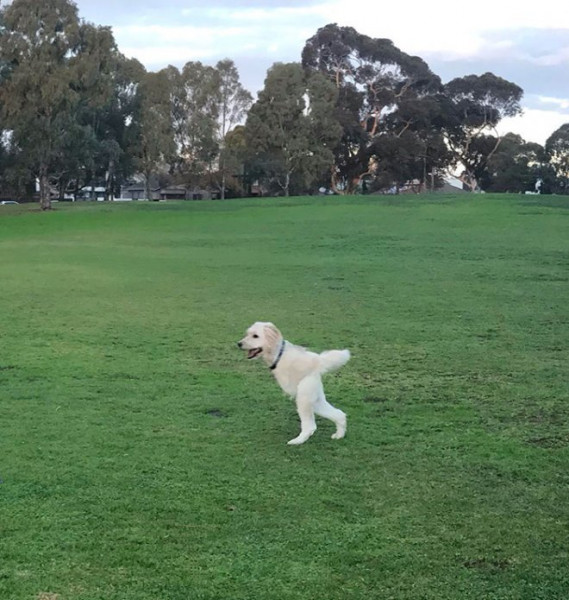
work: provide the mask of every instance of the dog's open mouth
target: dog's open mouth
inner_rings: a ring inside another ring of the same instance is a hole
[[[248,350],[247,357],[248,359],[252,359],[257,357],[262,352],[262,348],[256,348]]]

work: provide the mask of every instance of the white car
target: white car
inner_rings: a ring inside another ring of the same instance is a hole
[[[8,200],[3,200],[5,201],[0,201],[0,204],[3,205],[16,204],[20,204],[16,201]]]

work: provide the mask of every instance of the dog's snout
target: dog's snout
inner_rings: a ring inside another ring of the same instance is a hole
[[[243,341],[239,341],[238,343],[237,341],[237,346],[240,348],[242,348],[243,343],[241,342]]]

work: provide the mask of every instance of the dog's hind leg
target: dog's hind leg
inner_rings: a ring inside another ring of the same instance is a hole
[[[318,377],[312,376],[308,376],[299,383],[296,396],[297,411],[301,422],[301,431],[299,435],[287,443],[290,445],[298,445],[304,443],[316,431],[316,425],[314,411],[314,406],[319,394],[319,385],[321,385]]]
[[[332,435],[332,439],[340,439],[344,437],[347,429],[347,418],[345,413],[331,405],[326,399],[322,385],[320,385],[320,392],[318,396],[318,399],[314,407],[314,412],[318,415],[330,420],[336,424],[336,432]]]

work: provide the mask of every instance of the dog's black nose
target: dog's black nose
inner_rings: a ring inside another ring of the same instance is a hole
[[[242,348],[242,343],[240,340],[238,343],[237,341],[237,346],[240,348]]]

